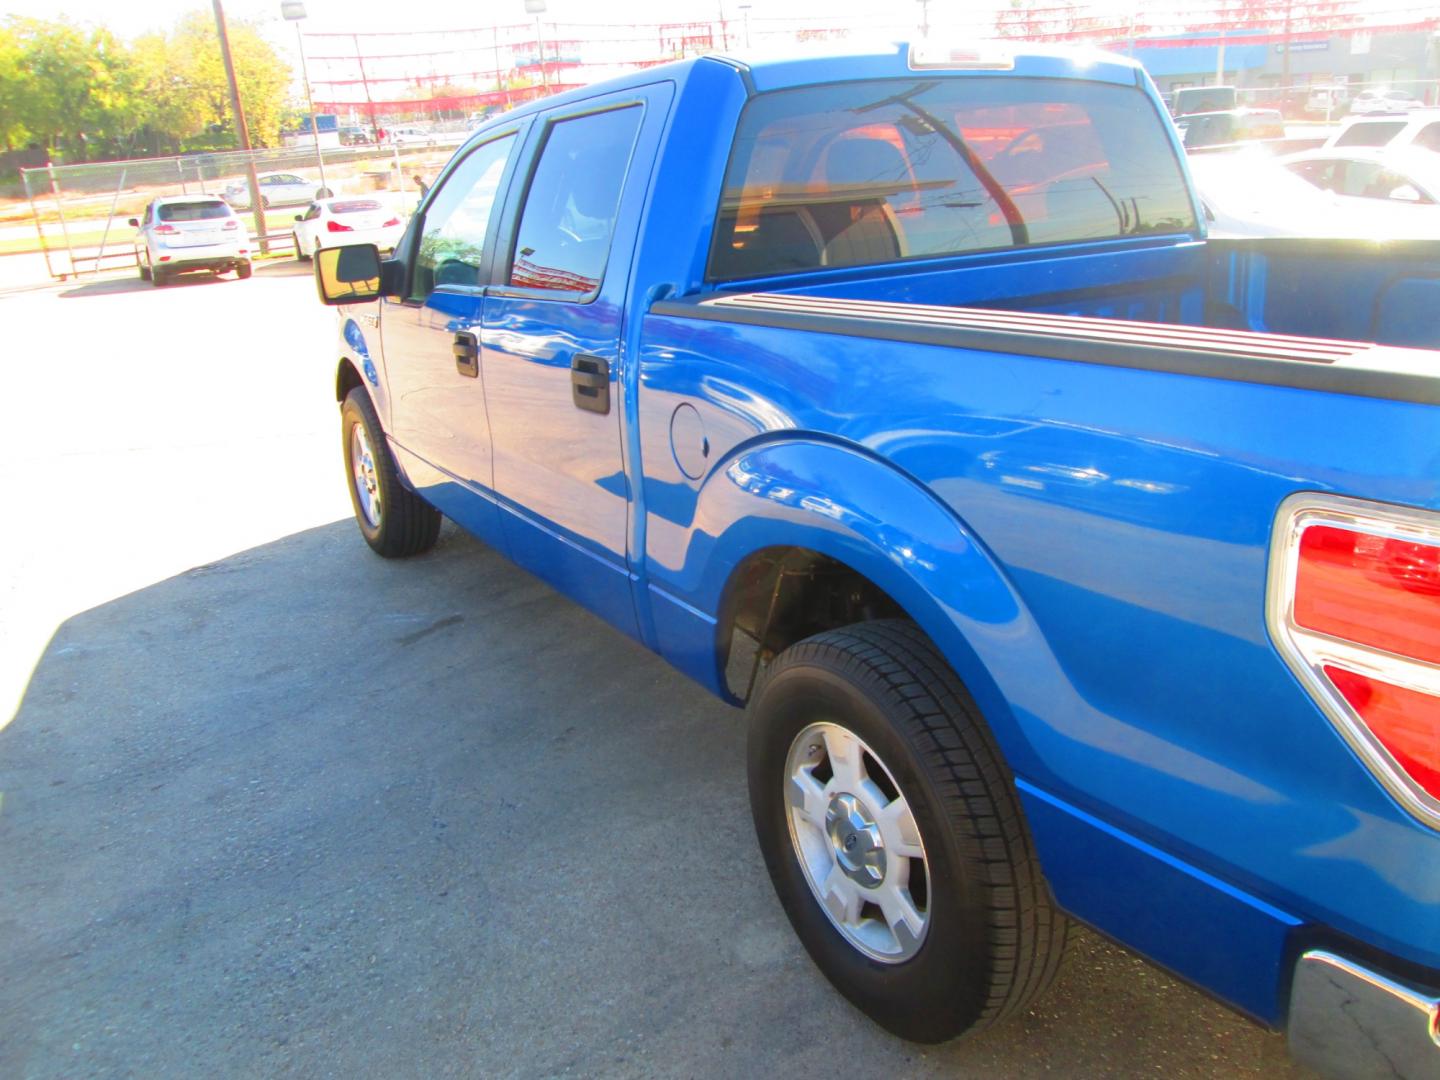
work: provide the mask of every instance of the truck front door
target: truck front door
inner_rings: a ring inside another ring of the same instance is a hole
[[[390,431],[408,477],[427,500],[474,533],[503,549],[504,544],[494,503],[490,424],[487,419],[479,347],[483,302],[499,215],[494,211],[518,156],[524,128],[502,131],[468,151],[440,182],[407,235],[411,247],[401,254],[408,268],[405,295],[382,303],[381,324],[391,403]]]

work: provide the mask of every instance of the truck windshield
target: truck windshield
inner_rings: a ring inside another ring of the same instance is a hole
[[[1010,247],[1191,231],[1196,227],[1190,195],[1162,116],[1139,89],[1099,83],[1037,79],[969,77],[949,79],[871,81],[808,87],[759,95],[745,109],[728,166],[708,273],[713,282],[839,266],[857,266]]]

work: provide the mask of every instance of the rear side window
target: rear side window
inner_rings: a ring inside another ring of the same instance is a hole
[[[157,208],[157,216],[159,221],[180,222],[225,218],[231,216],[231,211],[228,205],[221,201],[206,201],[160,204]]]
[[[382,207],[380,202],[372,200],[333,201],[330,205],[331,213],[340,214],[380,211]]]
[[[561,121],[552,125],[529,187],[519,226],[509,280],[510,285],[570,293],[588,293],[598,289],[602,281],[623,186],[643,110],[635,105]]]
[[[1440,122],[1426,124],[1416,135],[1413,143],[1418,147],[1440,153]]]
[[[1167,124],[1140,90],[1097,83],[1007,78],[967,78],[874,81],[810,87],[759,95],[745,108],[727,172],[707,276],[718,281],[827,267],[854,266],[1009,247],[1188,231],[1196,227],[1190,195],[1170,141]]]
[[[1378,147],[1386,145],[1402,131],[1406,121],[1395,121],[1362,123],[1354,124],[1339,135],[1333,145],[1337,146],[1355,146]]]

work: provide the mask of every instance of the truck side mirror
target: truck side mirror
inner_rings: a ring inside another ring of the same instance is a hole
[[[128,225],[132,227],[139,228],[139,222],[137,218],[132,217],[128,219]]]
[[[314,269],[317,292],[322,303],[330,306],[373,302],[381,295],[381,262],[378,248],[372,243],[320,249],[315,256]]]

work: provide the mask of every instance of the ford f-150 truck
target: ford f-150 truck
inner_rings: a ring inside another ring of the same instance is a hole
[[[544,100],[490,120],[456,152],[388,261],[364,246],[320,252],[315,273],[322,300],[342,307],[337,379],[345,456],[360,532],[385,557],[426,551],[446,515],[748,713],[749,785],[756,834],[781,904],[815,963],[844,995],[886,1028],[914,1040],[943,1040],[1017,1014],[1053,979],[1071,926],[1086,923],[1266,1025],[1287,1030],[1293,1053],[1338,1076],[1440,1076],[1440,244],[1208,239],[1175,132],[1148,77],[1109,53],[920,45],[762,61],[708,55]]]

